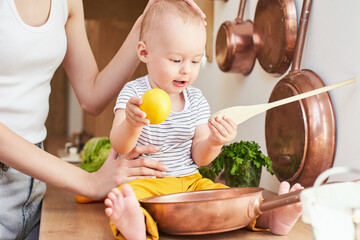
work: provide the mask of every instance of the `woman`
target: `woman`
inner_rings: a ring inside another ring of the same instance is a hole
[[[40,149],[46,136],[45,122],[48,112],[48,100],[50,92],[50,81],[56,69],[62,63],[72,86],[83,109],[94,115],[98,115],[120,90],[134,71],[138,63],[136,48],[142,16],[140,16],[120,49],[103,71],[99,71],[86,36],[82,0],[76,0],[2,0],[0,4],[0,195],[0,239],[37,239],[40,217],[41,201],[45,192],[45,185],[41,180],[75,193],[95,199],[103,199],[111,188],[133,179],[146,176],[164,176],[165,166],[149,159],[135,159],[141,153],[158,151],[155,147],[136,148],[128,154],[115,161],[116,154],[112,152],[103,166],[98,172],[90,174],[51,155]],[[192,0],[184,0],[199,11],[203,15],[201,11]],[[150,0],[144,12],[146,12],[148,8],[155,0]]]

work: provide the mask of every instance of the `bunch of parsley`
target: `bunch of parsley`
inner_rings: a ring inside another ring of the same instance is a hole
[[[211,168],[207,168],[205,167],[199,168],[200,173],[205,177],[214,180],[224,168],[224,172],[227,184],[228,185],[239,187],[252,185],[250,182],[260,174],[258,173],[254,173],[249,170],[250,166],[258,169],[261,174],[261,167],[264,166],[270,174],[274,174],[272,167],[272,163],[269,157],[265,156],[260,150],[260,146],[256,142],[252,141],[241,141],[239,142],[235,142],[229,145],[223,146],[222,151],[214,160],[212,163]],[[229,185],[228,182],[233,182]]]

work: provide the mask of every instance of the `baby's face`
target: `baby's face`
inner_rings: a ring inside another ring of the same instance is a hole
[[[153,32],[146,43],[148,48],[148,60],[147,64],[149,80],[153,88],[157,87],[161,88],[170,94],[178,94],[195,81],[199,73],[201,61],[204,54],[206,39],[206,32],[205,27],[202,22],[200,24],[192,23],[184,23],[180,18],[174,18],[160,25],[157,31]]]

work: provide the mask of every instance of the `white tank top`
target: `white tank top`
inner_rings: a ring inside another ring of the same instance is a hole
[[[0,122],[24,138],[33,143],[41,142],[45,139],[46,135],[45,121],[47,117],[49,108],[50,82],[55,71],[62,61],[65,55],[67,46],[67,42],[65,30],[65,24],[68,17],[67,0],[51,0],[51,8],[49,17],[47,21],[44,25],[37,27],[30,26],[23,22],[17,10],[14,0],[0,0]]]

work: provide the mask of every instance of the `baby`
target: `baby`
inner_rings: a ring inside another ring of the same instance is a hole
[[[163,0],[154,3],[144,16],[137,51],[139,59],[147,65],[148,75],[127,83],[119,95],[115,108],[115,116],[110,136],[111,143],[116,152],[126,155],[135,145],[154,145],[158,147],[159,151],[146,157],[158,160],[166,164],[167,168],[166,177],[157,179],[149,178],[135,180],[112,190],[105,201],[107,207],[105,211],[111,220],[111,226],[115,237],[130,239],[159,239],[156,223],[149,213],[139,205],[138,200],[151,196],[181,192],[208,189],[227,188],[227,186],[202,177],[198,171],[198,166],[204,166],[210,164],[220,152],[223,145],[232,141],[237,136],[237,125],[229,117],[217,118],[208,122],[210,115],[209,104],[199,89],[191,86],[199,74],[201,60],[204,54],[206,39],[206,30],[202,19],[194,10],[183,1],[177,0]],[[267,228],[275,234],[286,234],[291,228],[301,214],[301,204],[266,212],[248,226],[252,228]],[[153,88],[161,88],[169,94],[172,103],[170,115],[163,123],[156,125],[150,125],[145,113],[140,110],[139,105],[143,102],[140,98],[144,93]],[[290,188],[289,183],[282,183],[279,190],[279,194],[289,192]],[[292,187],[291,191],[303,188],[298,183]]]

